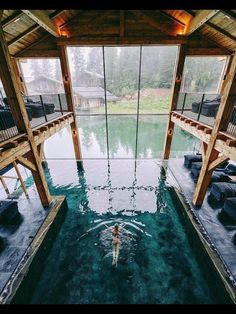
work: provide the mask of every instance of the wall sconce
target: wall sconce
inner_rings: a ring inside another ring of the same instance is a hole
[[[181,76],[179,73],[176,77],[176,83],[182,82],[181,81],[182,77]]]

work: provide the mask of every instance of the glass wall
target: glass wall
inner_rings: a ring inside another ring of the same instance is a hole
[[[178,48],[177,46],[155,46],[103,47],[67,47],[67,50],[78,124],[83,158],[136,158],[140,159],[147,158],[160,158],[162,154],[170,103],[170,98]],[[195,139],[176,128],[176,135],[173,142],[173,151],[172,156],[177,156],[185,151],[194,150],[197,145]],[[53,151],[49,157],[53,158]],[[70,156],[73,158],[73,151]]]
[[[67,109],[67,105],[64,91],[64,87],[59,58],[35,58],[33,59],[20,59],[20,65],[21,71],[23,76],[26,88],[27,94],[23,97],[25,102],[28,115],[31,125],[31,127],[35,127],[41,124],[56,118],[64,113]]]
[[[67,51],[73,90],[83,158],[157,158],[161,156],[162,152],[167,120],[167,115],[169,108],[169,103],[178,46],[155,46],[103,47],[67,47]]]
[[[181,111],[184,115],[208,125],[213,126],[218,109],[220,105],[221,97],[219,94],[227,58],[226,56],[215,57],[215,56],[210,57],[203,56],[199,57],[186,57],[183,74],[180,93],[176,109]]]

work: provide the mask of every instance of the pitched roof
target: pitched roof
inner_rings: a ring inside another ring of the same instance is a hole
[[[42,75],[37,76],[37,78],[31,79],[33,80],[27,82],[27,84],[29,84],[33,82],[36,82],[42,79],[45,80],[55,82],[62,85],[64,84],[60,81],[52,78],[50,78],[48,77],[42,74]]]
[[[73,87],[74,92],[79,95],[85,98],[93,99],[102,98],[100,99],[105,99],[105,90],[101,87],[86,87],[82,86],[84,87]],[[115,101],[119,100],[119,97],[113,95],[108,91],[106,91],[106,97],[108,101]]]

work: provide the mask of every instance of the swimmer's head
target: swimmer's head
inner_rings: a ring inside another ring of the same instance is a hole
[[[117,231],[119,227],[120,226],[116,223],[114,227]]]

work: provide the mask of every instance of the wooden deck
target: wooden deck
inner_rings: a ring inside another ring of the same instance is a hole
[[[0,160],[0,169],[2,169],[12,162],[25,155],[30,149],[30,144],[26,135],[22,134],[14,138],[4,142],[4,146],[1,146],[0,155],[1,159]],[[42,143],[47,139],[54,134],[59,131],[67,125],[73,123],[74,118],[72,113],[68,113],[64,115],[45,123],[44,124],[33,129],[34,140],[37,146]]]
[[[184,130],[193,135],[202,141],[208,145],[210,140],[212,129],[213,128],[209,126],[200,122],[189,118],[184,115],[183,115],[178,112],[172,112],[171,117],[171,121],[173,122],[179,126]],[[236,142],[235,138],[225,133],[220,132],[222,133],[219,133],[214,148],[221,153],[226,157],[236,162]]]

